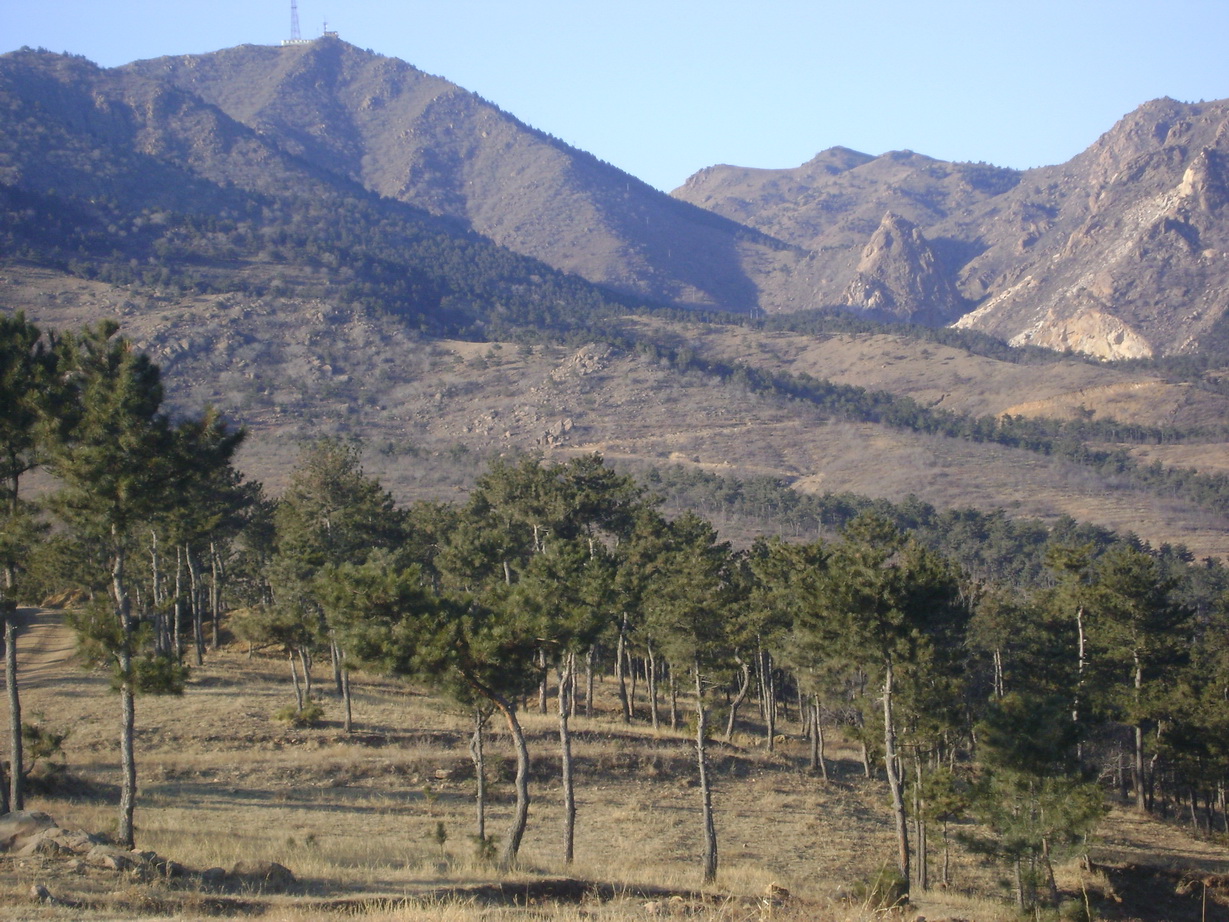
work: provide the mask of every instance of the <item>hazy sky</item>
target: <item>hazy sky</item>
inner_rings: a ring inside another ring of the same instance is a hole
[[[1127,112],[1149,99],[1167,95],[1186,102],[1229,97],[1229,0],[846,0],[624,0],[616,3],[582,0],[297,0],[302,35],[316,38],[325,21],[349,43],[400,59],[476,92],[522,120],[668,191],[705,166],[721,163],[760,167],[794,167],[830,146],[842,145],[873,154],[907,148],[942,159],[980,161],[1021,168],[1063,162],[1085,148]],[[164,55],[206,52],[244,43],[276,44],[290,35],[290,0],[0,0],[0,52],[28,46],[81,54],[106,67]]]

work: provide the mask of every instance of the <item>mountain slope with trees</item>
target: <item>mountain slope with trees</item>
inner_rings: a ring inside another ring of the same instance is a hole
[[[700,880],[706,888],[719,884],[722,817],[713,788],[709,719],[724,700],[731,736],[738,706],[755,683],[766,748],[778,746],[777,715],[794,701],[814,772],[826,778],[825,728],[859,747],[867,784],[886,783],[897,854],[883,900],[903,901],[931,890],[929,835],[956,822],[968,846],[1010,869],[1016,905],[1024,912],[1063,903],[1056,867],[1064,857],[1084,853],[1111,797],[1128,795],[1139,815],[1188,810],[1196,833],[1226,826],[1219,699],[1225,691],[1223,631],[1229,572],[1220,564],[1088,529],[1015,531],[1018,546],[969,531],[946,558],[931,543],[952,540],[951,528],[934,528],[933,510],[847,505],[832,515],[833,537],[801,541],[761,540],[739,551],[697,514],[662,515],[662,499],[591,453],[556,464],[531,454],[487,464],[465,502],[419,502],[403,508],[364,470],[356,448],[328,439],[303,448],[282,498],[270,503],[229,468],[242,437],[211,413],[175,424],[164,414],[159,368],[107,325],[49,336],[56,387],[23,373],[5,384],[14,404],[35,406],[33,438],[11,442],[44,462],[57,487],[46,507],[62,528],[39,537],[10,512],[5,521],[8,610],[23,591],[76,589],[89,601],[70,618],[87,661],[110,664],[122,707],[118,842],[136,845],[135,693],[184,693],[193,646],[198,669],[220,646],[223,593],[245,605],[229,626],[245,639],[289,657],[297,706],[283,717],[307,728],[322,719],[311,668],[331,659],[347,735],[353,732],[348,672],[361,665],[449,696],[475,714],[474,771],[482,778],[483,713],[501,712],[516,755],[512,824],[499,856],[500,870],[513,869],[531,821],[531,757],[522,715],[535,691],[541,712],[556,697],[564,799],[563,864],[572,865],[578,816],[570,718],[594,705],[594,676],[612,678],[619,702],[614,721],[643,720],[636,689],[641,675],[653,728],[668,702],[671,732],[680,729],[679,704],[694,708]],[[42,337],[14,335],[2,356],[6,366],[43,358]],[[207,540],[212,564],[207,574],[193,569],[191,543]],[[17,748],[10,791],[19,806],[26,767]],[[1033,572],[1019,569],[1020,546],[1039,563]],[[174,580],[163,567],[169,547],[177,549]],[[202,640],[206,612],[215,627],[211,645]],[[494,850],[480,831],[479,858]]]
[[[338,40],[326,38],[305,45],[279,48],[244,46],[208,55],[158,59],[128,66],[123,72],[170,84],[216,106],[305,162],[357,183],[379,195],[458,219],[498,244],[609,287],[655,301],[746,312],[764,306],[757,278],[798,264],[800,253],[767,236],[665,196],[633,177],[520,122],[474,94],[395,59],[368,53]]]

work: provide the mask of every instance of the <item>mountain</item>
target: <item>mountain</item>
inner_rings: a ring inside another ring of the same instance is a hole
[[[140,207],[193,212],[207,198],[213,211],[239,212],[234,189],[298,201],[304,209],[341,195],[373,213],[405,205],[395,220],[454,235],[465,232],[626,297],[676,306],[758,314],[837,306],[878,319],[966,327],[1013,342],[1119,359],[1217,351],[1229,337],[1227,172],[1229,102],[1186,104],[1164,99],[1141,106],[1068,164],[1023,171],[971,163],[947,163],[905,150],[875,156],[835,147],[796,169],[766,170],[719,166],[700,171],[670,197],[513,117],[474,94],[406,64],[328,37],[288,47],[242,46],[209,54],[154,59],[104,71],[78,59],[24,53],[5,57],[17,130],[7,131],[8,162],[21,164],[7,187],[41,194],[51,188],[91,201],[103,195]],[[57,133],[23,133],[32,104],[61,122]]]
[[[400,61],[361,50],[333,37],[288,47],[243,46],[206,55],[155,59],[123,67],[120,73],[173,86],[212,105],[301,160],[348,179],[377,194],[459,220],[500,245],[619,291],[660,302],[744,312],[781,306],[765,302],[759,279],[792,269],[802,260],[800,251],[739,224],[664,195],[631,176],[526,125],[476,95]]]
[[[1218,252],[1224,183],[1214,103],[1160,131],[1154,105],[1070,165],[1020,173],[976,164],[947,164],[907,152],[875,157],[835,148],[795,171],[710,168],[671,198],[519,122],[469,93],[401,63],[328,39],[289,48],[248,47],[104,70],[80,57],[25,51],[0,56],[0,306],[57,329],[111,318],[163,367],[172,411],[195,411],[211,403],[251,430],[241,464],[277,491],[301,440],[327,435],[364,440],[370,466],[401,499],[456,497],[490,456],[529,449],[560,458],[595,450],[627,469],[670,467],[814,493],[850,491],[881,498],[998,509],[1055,523],[1071,516],[1217,557],[1229,553],[1229,484],[1177,470],[1225,474],[1226,387],[1195,362],[1180,380],[1034,349],[1010,349],[982,334],[942,328],[951,322],[1009,331],[1026,298],[1096,264],[1134,297],[1188,273],[1191,296],[1210,299],[1192,318],[1158,301],[1147,334],[1168,330],[1173,350],[1201,350],[1217,336]],[[734,308],[745,316],[675,315],[662,306]],[[1134,227],[1151,257],[1119,244]],[[1025,436],[996,440],[1000,418]],[[1150,258],[1157,277],[1127,271]],[[1041,342],[1046,318],[1026,328]],[[805,309],[843,304],[843,314]]]
[[[1069,163],[1019,172],[981,164],[941,162],[905,150],[874,157],[837,147],[792,170],[762,170],[721,166],[697,172],[674,195],[806,249],[815,265],[810,301],[882,313],[885,302],[927,305],[918,319],[983,331],[1014,343],[1077,351],[1108,358],[1143,357],[1218,348],[1226,333],[1229,302],[1229,213],[1224,208],[1229,181],[1229,101],[1189,104],[1163,99],[1140,106]],[[864,263],[876,237],[884,234],[885,213],[911,223],[912,254],[896,253],[895,268],[867,288]],[[902,312],[913,318],[917,306]]]
[[[281,140],[236,121],[210,103],[169,83],[122,69],[103,70],[81,58],[25,51],[0,57],[0,236],[7,254],[107,283],[158,285],[168,294],[233,292],[248,296],[288,295],[324,299],[335,304],[373,307],[435,333],[498,329],[502,324],[543,325],[559,329],[625,309],[610,292],[500,246],[453,219],[377,195],[350,179],[289,151]]]

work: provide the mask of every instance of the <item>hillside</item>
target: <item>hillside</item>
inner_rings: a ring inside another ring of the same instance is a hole
[[[651,300],[740,311],[763,307],[758,278],[793,267],[800,259],[793,249],[750,229],[670,198],[631,176],[522,123],[476,95],[397,60],[366,52],[340,41],[328,38],[297,47],[242,46],[208,55],[157,59],[131,65],[120,72],[175,86],[215,106],[297,158],[384,196],[458,219],[496,243],[601,284]]]
[[[673,194],[808,250],[815,266],[810,301],[932,323],[952,322],[1011,341],[1120,359],[1219,348],[1228,300],[1225,256],[1229,243],[1224,207],[1229,180],[1229,101],[1186,104],[1163,98],[1140,106],[1069,163],[1020,172],[983,164],[942,162],[906,150],[873,156],[835,147],[795,169],[759,170],[728,166],[711,167],[694,175]]]
[[[1064,515],[1139,535],[1153,543],[1185,543],[1197,557],[1229,555],[1229,517],[1173,496],[1156,496],[1068,461],[1013,449],[836,418],[829,412],[676,364],[662,353],[595,340],[585,344],[472,342],[422,337],[391,317],[309,301],[210,296],[159,299],[82,281],[69,286],[57,275],[10,272],[2,289],[7,303],[52,326],[73,327],[105,314],[119,317],[126,333],[164,366],[172,406],[186,412],[214,404],[252,429],[240,466],[277,493],[302,441],[323,435],[361,438],[367,446],[367,466],[402,500],[451,497],[466,489],[489,455],[533,449],[555,458],[595,451],[631,470],[677,464],[738,479],[765,475],[808,492],[852,492],[899,501],[912,494],[941,508],[972,506],[1052,521]],[[667,349],[682,343],[712,362],[738,359],[770,372],[808,373],[878,388],[978,416],[1032,408],[1047,417],[1088,409],[1146,424],[1180,423],[1185,428],[1225,419],[1227,398],[1139,373],[1125,373],[1074,360],[1037,370],[883,334],[818,337],[653,320],[628,321],[622,335]],[[1205,440],[1213,455],[1224,441]]]
[[[739,380],[736,365],[773,380],[799,376],[887,394],[933,413],[1088,420],[1107,426],[1075,436],[1095,451],[1123,449],[1149,464],[1217,470],[1226,435],[1223,391],[1197,369],[1182,380],[1071,359],[1037,364],[920,338],[916,331],[831,334],[800,321],[794,333],[753,324],[687,323],[573,273],[514,250],[549,240],[582,261],[600,252],[662,254],[643,229],[671,227],[665,254],[706,279],[711,259],[740,278],[734,288],[715,283],[693,299],[679,274],[593,274],[624,288],[689,304],[749,304],[716,292],[753,289],[745,251],[773,265],[771,290],[800,292],[795,307],[826,299],[819,282],[865,295],[875,316],[938,323],[966,309],[989,290],[970,288],[974,228],[981,228],[980,277],[1008,276],[1002,210],[1042,177],[903,154],[874,158],[837,148],[797,171],[710,170],[686,187],[725,217],[656,193],[453,86],[392,59],[328,40],[287,48],[245,47],[106,70],[80,58],[27,50],[0,57],[0,215],[5,243],[0,304],[52,327],[73,327],[112,317],[165,368],[172,406],[188,412],[213,403],[251,430],[243,466],[276,492],[301,440],[327,434],[363,439],[371,467],[403,499],[454,495],[491,454],[532,449],[555,455],[594,451],[637,471],[678,464],[735,478],[764,477],[814,493],[849,491],[899,501],[912,495],[941,508],[971,505],[1054,522],[1067,515],[1217,558],[1229,552],[1226,504],[1180,486],[1148,484],[1064,455],[895,426]],[[1075,204],[1086,181],[1116,182],[1119,198],[1154,194],[1194,147],[1220,144],[1215,128],[1223,108],[1153,104],[1114,131],[1051,185]],[[1217,215],[1215,152],[1185,185],[1209,222]],[[569,236],[563,217],[588,234],[638,228],[608,247]],[[1052,243],[1083,206],[1072,205],[1027,251]],[[1189,115],[1160,140],[1155,126],[1165,112]],[[1118,169],[1141,160],[1150,166],[1132,180]],[[729,523],[746,541],[750,525]]]

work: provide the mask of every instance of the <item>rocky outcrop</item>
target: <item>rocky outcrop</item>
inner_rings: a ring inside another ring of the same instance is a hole
[[[1015,342],[1071,349],[1107,358],[1196,351],[1215,338],[1229,303],[1229,100],[1190,104],[1164,98],[1139,106],[1068,163],[1018,172],[982,164],[946,163],[903,151],[873,157],[825,154],[794,169],[757,172],[722,166],[702,172],[675,194],[809,250],[808,285],[796,287],[795,305],[840,303],[890,319],[957,324]],[[924,247],[897,221],[874,224],[886,210],[912,224]]]
[[[100,837],[80,831],[61,828],[50,815],[39,812],[17,811],[0,816],[0,853],[22,858],[61,859],[73,862],[77,868],[131,875],[141,879],[193,878],[206,888],[225,891],[262,892],[284,892],[296,884],[295,874],[283,865],[269,860],[240,860],[229,871],[218,867],[197,872],[148,850],[122,848],[110,844]],[[51,902],[52,897],[38,894],[36,899]]]
[[[16,853],[23,849],[33,840],[49,830],[57,829],[54,819],[45,813],[33,811],[14,811],[0,816],[0,853]]]
[[[916,225],[901,216],[888,212],[865,247],[854,278],[844,292],[843,303],[877,316],[934,326],[944,324],[964,312],[965,304],[953,281],[943,269],[929,243]]]

